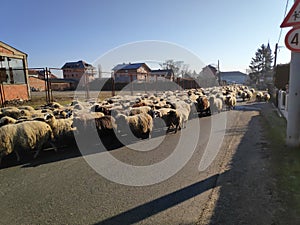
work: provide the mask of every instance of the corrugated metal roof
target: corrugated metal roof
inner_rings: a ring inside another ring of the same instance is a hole
[[[122,70],[126,70],[137,69],[144,65],[145,66],[150,70],[150,68],[144,63],[132,63],[134,64],[128,63],[130,64],[119,64],[112,69],[115,71]]]

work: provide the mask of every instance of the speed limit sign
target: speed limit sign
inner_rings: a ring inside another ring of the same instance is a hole
[[[300,52],[300,27],[295,27],[289,31],[286,35],[285,39],[285,43],[288,49],[289,49],[294,52]]]

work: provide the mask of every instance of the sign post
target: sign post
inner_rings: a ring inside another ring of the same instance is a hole
[[[287,131],[287,134],[286,144],[291,147],[295,147],[300,145],[300,83],[300,26],[300,0],[295,0],[294,4],[281,25],[283,27],[294,26],[294,28],[287,33],[285,40],[286,45],[291,51],[290,73],[289,78],[288,103]]]

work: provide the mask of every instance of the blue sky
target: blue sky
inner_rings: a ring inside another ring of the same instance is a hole
[[[15,1],[2,1],[1,6],[2,29],[0,33],[0,40],[28,54],[29,67],[62,67],[65,62],[83,59],[91,63],[111,50],[128,43],[139,42],[146,40],[154,40],[173,43],[189,50],[199,57],[205,64],[216,64],[219,59],[221,71],[239,70],[243,72],[249,66],[251,59],[261,44],[269,42],[273,51],[279,36],[281,23],[283,19],[286,0],[223,0],[149,0],[145,1],[139,0],[89,0],[83,1],[71,0],[55,0],[47,1],[37,0]],[[290,61],[290,53],[284,45],[284,38],[289,28],[284,28],[279,44],[278,63],[286,63]],[[290,0],[288,10],[294,2]],[[177,59],[170,54],[169,59]]]

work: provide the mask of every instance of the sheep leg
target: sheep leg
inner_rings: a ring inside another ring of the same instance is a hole
[[[58,149],[52,141],[49,142],[49,143],[56,153],[57,151],[58,153]]]
[[[151,132],[149,131],[147,135],[148,139],[151,139]]]
[[[34,155],[33,158],[36,159],[41,149],[42,148],[38,148],[38,149]]]
[[[175,130],[175,135],[177,132],[179,128],[180,131],[181,127],[178,125],[180,124],[177,124]]]
[[[19,154],[18,150],[15,150],[16,158],[17,156],[17,161],[20,162],[21,160],[20,154]]]

